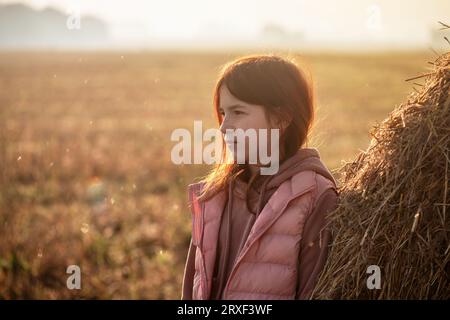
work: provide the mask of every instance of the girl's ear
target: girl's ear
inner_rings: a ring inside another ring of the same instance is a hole
[[[276,121],[275,119],[275,128],[279,128],[280,130],[280,134],[282,134],[290,124],[292,119],[292,116],[290,115],[284,115],[280,118],[277,117]],[[278,108],[280,108],[279,106]]]
[[[291,122],[291,117],[289,117],[289,118],[281,122],[280,128],[282,128],[283,133],[290,124]]]

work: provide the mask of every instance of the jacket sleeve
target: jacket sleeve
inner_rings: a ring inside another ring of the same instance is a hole
[[[193,280],[195,272],[195,251],[196,249],[192,242],[192,236],[191,239],[187,256],[184,272],[182,288],[182,293],[181,300],[192,300]]]
[[[331,234],[329,230],[325,228],[326,220],[325,215],[337,207],[337,203],[338,197],[336,191],[332,189],[328,189],[321,194],[317,200],[312,213],[305,223],[302,240],[300,246],[298,278],[296,299],[309,299],[321,272],[326,262],[328,253],[328,246],[331,241]]]

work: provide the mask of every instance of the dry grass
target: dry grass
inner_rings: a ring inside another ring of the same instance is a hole
[[[340,194],[341,203],[336,211],[330,214],[330,225],[334,235],[334,240],[326,267],[316,288],[315,298],[361,299],[450,299],[450,223],[449,208],[450,190],[449,186],[450,168],[450,52],[432,62],[433,71],[427,74],[425,83],[379,125],[372,132],[372,141],[369,148],[343,167]],[[381,288],[369,290],[366,284],[366,271],[369,265],[378,265],[381,270]]]
[[[220,65],[238,55],[191,53],[0,53],[0,189],[0,298],[122,298],[179,299],[182,274],[190,232],[189,213],[186,206],[185,188],[194,178],[206,173],[206,166],[175,166],[170,161],[170,134],[173,129],[183,127],[192,129],[194,119],[202,119],[205,127],[214,125],[211,109],[211,94]],[[318,120],[312,138],[312,145],[319,148],[325,161],[332,169],[367,146],[370,139],[367,132],[374,123],[384,118],[394,105],[400,103],[412,86],[403,80],[416,74],[431,54],[405,54],[376,55],[309,55],[304,58],[310,63],[317,87],[318,99]],[[82,272],[82,290],[69,291],[66,287],[66,267],[71,264],[80,265]]]

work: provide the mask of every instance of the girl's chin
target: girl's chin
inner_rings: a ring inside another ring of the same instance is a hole
[[[241,160],[241,158],[238,158],[238,154],[235,152],[231,151],[229,156],[233,161],[235,163],[242,164],[246,164],[244,165],[250,164],[249,161],[249,157],[246,155],[243,157],[244,161]],[[240,162],[237,161],[240,160]]]
[[[240,156],[245,159],[244,162],[245,163],[239,163],[240,164],[249,164],[249,158],[248,152],[247,150],[237,151],[237,144],[235,144],[229,143],[231,144],[227,144],[227,151],[229,152],[229,156],[232,160],[233,158],[233,162],[238,163],[237,160],[238,162],[238,156],[239,152],[243,152],[243,156]],[[251,159],[258,159],[258,156],[256,155]]]

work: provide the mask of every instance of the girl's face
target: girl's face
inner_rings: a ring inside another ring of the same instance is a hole
[[[259,164],[261,158],[257,157],[261,146],[259,136],[261,133],[259,129],[266,129],[266,151],[262,153],[271,156],[271,135],[270,131],[271,127],[268,120],[263,106],[246,103],[233,96],[225,84],[220,87],[220,102],[219,111],[222,116],[222,122],[220,128],[228,148],[236,161],[237,157],[237,151],[245,151],[245,163],[249,163],[250,151],[254,157],[251,159],[257,159]],[[248,129],[255,129],[256,135],[256,142],[252,139],[251,141],[249,133],[245,135],[245,147],[237,150],[237,144],[236,133],[233,138],[226,135],[228,129],[232,130],[241,129],[245,131]],[[251,148],[250,143],[257,146]]]

